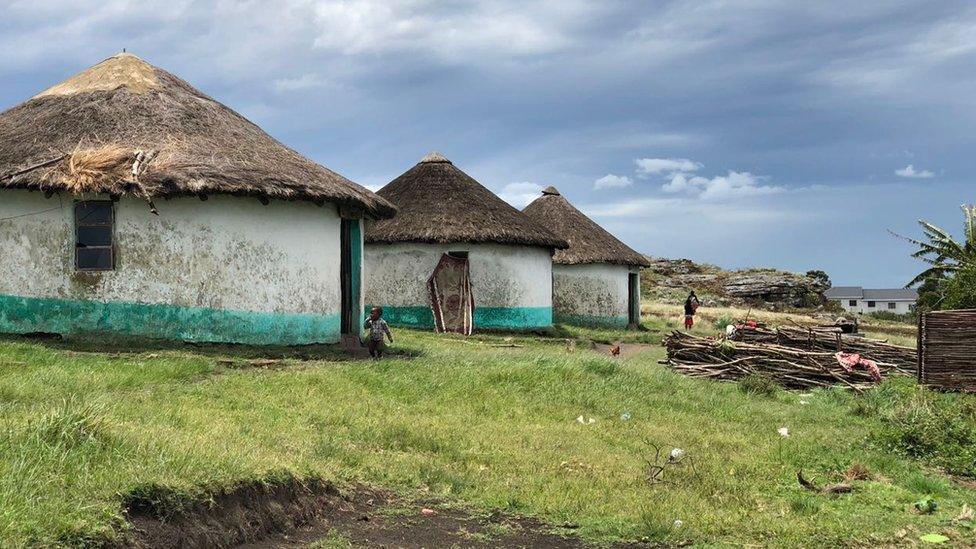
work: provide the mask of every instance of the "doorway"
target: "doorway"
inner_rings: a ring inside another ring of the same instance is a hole
[[[640,288],[639,273],[630,272],[628,276],[628,324],[632,327],[638,327],[640,324]]]
[[[362,318],[361,289],[362,257],[362,247],[361,224],[359,219],[341,219],[340,242],[341,250],[340,263],[341,305],[340,322],[342,335],[354,335],[358,338]]]

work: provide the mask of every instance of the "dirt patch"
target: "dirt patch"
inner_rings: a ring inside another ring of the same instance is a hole
[[[402,499],[387,491],[358,485],[341,492],[333,484],[319,479],[301,480],[289,476],[279,480],[242,483],[227,489],[190,496],[155,486],[137,488],[124,499],[131,527],[120,546],[151,549],[160,548],[234,547],[252,549],[265,549],[299,547],[327,540],[357,547],[421,548],[426,547],[533,547],[580,548],[588,546],[572,534],[577,525],[549,526],[534,518],[514,516],[498,512],[477,514],[433,501],[419,502]],[[621,544],[616,547],[648,547],[642,544]]]
[[[123,547],[160,548],[233,547],[309,523],[327,511],[341,506],[343,499],[338,489],[330,483],[318,479],[300,480],[293,477],[287,477],[277,480],[242,483],[225,489],[189,496],[164,487],[152,486],[140,487],[125,497],[124,506],[132,528],[123,542]]]
[[[595,351],[606,356],[615,356],[610,352],[615,348],[619,349],[619,353],[617,354],[617,358],[629,358],[659,347],[661,346],[656,345],[632,343],[618,343],[613,345],[599,344],[599,343],[594,346]]]

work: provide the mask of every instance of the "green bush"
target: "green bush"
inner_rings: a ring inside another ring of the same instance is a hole
[[[774,396],[779,389],[778,385],[768,376],[760,373],[751,373],[742,378],[739,382],[739,389],[745,393],[764,396]]]
[[[877,311],[869,314],[870,317],[882,320],[894,322],[909,323],[914,324],[917,320],[916,314],[908,313],[901,314],[888,311]]]
[[[945,290],[945,297],[942,303],[942,309],[969,309],[976,308],[976,268],[972,267],[959,271],[946,281],[944,286]]]
[[[907,378],[891,378],[866,394],[856,405],[856,413],[875,416],[881,419],[881,427],[872,433],[873,442],[885,449],[927,461],[953,474],[976,477],[976,398],[970,395],[938,392],[926,388]]]
[[[734,321],[730,315],[727,314],[720,317],[714,321],[714,325],[716,329],[723,331],[730,325],[734,323]]]

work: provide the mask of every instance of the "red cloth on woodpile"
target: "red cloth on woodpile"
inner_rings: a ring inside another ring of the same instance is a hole
[[[469,264],[467,259],[443,254],[439,262],[427,282],[435,324],[435,329],[438,333],[445,332],[451,332],[469,335],[473,332],[473,317],[474,303],[469,271]]]
[[[870,376],[876,381],[880,381],[882,378],[880,370],[876,362],[862,357],[857,353],[838,352],[834,355],[840,366],[848,373],[852,372],[855,368],[860,366],[867,370]]]

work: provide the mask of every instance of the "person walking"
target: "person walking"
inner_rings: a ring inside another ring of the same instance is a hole
[[[370,356],[374,358],[382,358],[384,352],[386,348],[384,337],[389,339],[390,344],[393,344],[393,337],[388,325],[382,317],[382,308],[374,306],[364,324],[364,328],[369,330],[367,344]]]
[[[697,308],[701,305],[700,301],[694,291],[692,290],[689,295],[684,304],[684,326],[686,330],[690,330],[694,324],[694,316],[697,312]]]

